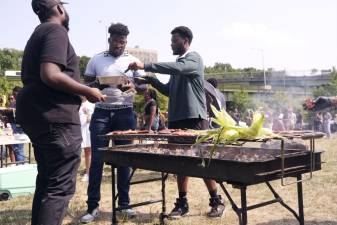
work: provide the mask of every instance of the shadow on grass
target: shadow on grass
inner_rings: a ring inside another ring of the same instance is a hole
[[[297,225],[300,223],[297,220],[293,219],[286,219],[284,220],[274,220],[267,222],[259,223],[256,225]],[[337,221],[334,221],[315,220],[311,221],[305,221],[305,225],[337,225]]]
[[[133,218],[128,218],[121,216],[117,216],[118,222],[122,223],[128,221],[129,221],[136,224],[149,223],[159,224],[159,213],[140,213],[138,212],[136,216]],[[112,217],[112,213],[107,211],[101,211],[99,214],[98,218],[94,221],[97,223],[102,222],[107,222],[111,221]],[[79,223],[80,215],[77,216],[79,217],[72,217],[72,221],[71,222],[66,224],[67,225],[78,225],[82,223]]]
[[[0,211],[0,224],[3,225],[25,225],[30,223],[31,219],[31,210],[18,210],[13,208],[13,209],[8,210]]]

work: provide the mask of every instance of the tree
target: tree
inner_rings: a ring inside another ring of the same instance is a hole
[[[168,97],[167,97],[159,92],[157,91],[156,90],[157,94],[157,102],[161,113],[166,112],[168,109]],[[144,109],[145,103],[144,95],[140,94],[137,94],[135,97],[135,102],[134,107],[135,105],[135,111],[138,113],[143,113]]]
[[[2,99],[4,95],[6,99],[12,92],[12,89],[16,86],[22,86],[22,83],[19,81],[8,81],[6,77],[0,76],[0,96]]]
[[[83,56],[79,57],[79,63],[80,75],[82,76],[84,75],[87,64],[90,59],[91,58],[86,56]]]
[[[14,49],[3,48],[5,49],[0,49],[0,75],[4,75],[4,72],[7,70],[21,70],[21,64],[23,53],[23,51],[22,51]]]
[[[247,109],[252,107],[252,100],[248,93],[241,90],[242,91],[232,93],[232,97],[233,105],[234,107],[238,108],[239,111],[243,112]]]
[[[209,67],[205,67],[205,73],[222,73],[231,72],[235,72],[235,68],[234,70],[231,65],[228,63],[218,63],[218,62],[214,64],[214,66]]]
[[[314,98],[316,98],[320,96],[337,96],[337,72],[335,68],[333,68],[331,75],[331,79],[330,83],[327,84],[319,87],[314,90],[313,93]]]

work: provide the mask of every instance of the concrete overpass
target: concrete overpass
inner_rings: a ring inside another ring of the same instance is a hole
[[[253,95],[258,94],[264,94],[285,93],[295,95],[300,95],[304,96],[311,95],[312,90],[320,86],[330,83],[332,77],[331,73],[327,73],[316,75],[312,75],[290,76],[283,72],[266,72],[266,79],[267,89],[265,89],[264,84],[264,76],[262,72],[258,73],[243,73],[211,74],[206,74],[205,79],[212,78],[210,77],[216,78],[218,82],[218,86],[221,91],[227,95],[233,92],[242,90],[249,93]]]

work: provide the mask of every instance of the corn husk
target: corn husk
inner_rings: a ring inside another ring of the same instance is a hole
[[[211,108],[216,118],[212,118],[212,121],[220,126],[220,128],[205,131],[201,131],[199,136],[196,142],[196,145],[206,142],[213,144],[210,153],[208,164],[209,165],[210,161],[215,154],[216,148],[219,144],[229,145],[238,144],[242,144],[241,142],[245,140],[254,140],[267,138],[280,137],[275,134],[271,130],[267,128],[263,128],[265,117],[262,112],[255,112],[253,116],[252,124],[248,127],[244,127],[236,126],[235,120],[224,110],[218,111],[212,104]]]

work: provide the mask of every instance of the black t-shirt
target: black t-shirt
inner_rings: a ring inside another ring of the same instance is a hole
[[[79,115],[78,111],[81,103],[79,96],[54,89],[43,83],[40,77],[40,64],[46,62],[54,63],[60,66],[62,72],[68,75],[74,80],[79,81],[80,75],[77,56],[69,40],[67,30],[62,26],[54,23],[46,22],[37,26],[27,43],[24,52],[22,63],[22,76],[23,88],[17,97],[17,109],[16,118],[19,123],[37,124],[37,122],[56,123],[63,123],[80,124]]]
[[[151,113],[151,107],[153,106],[157,106],[157,104],[155,100],[152,100],[146,104],[144,109],[145,115],[150,115]],[[158,115],[158,107],[156,107],[156,112]]]

